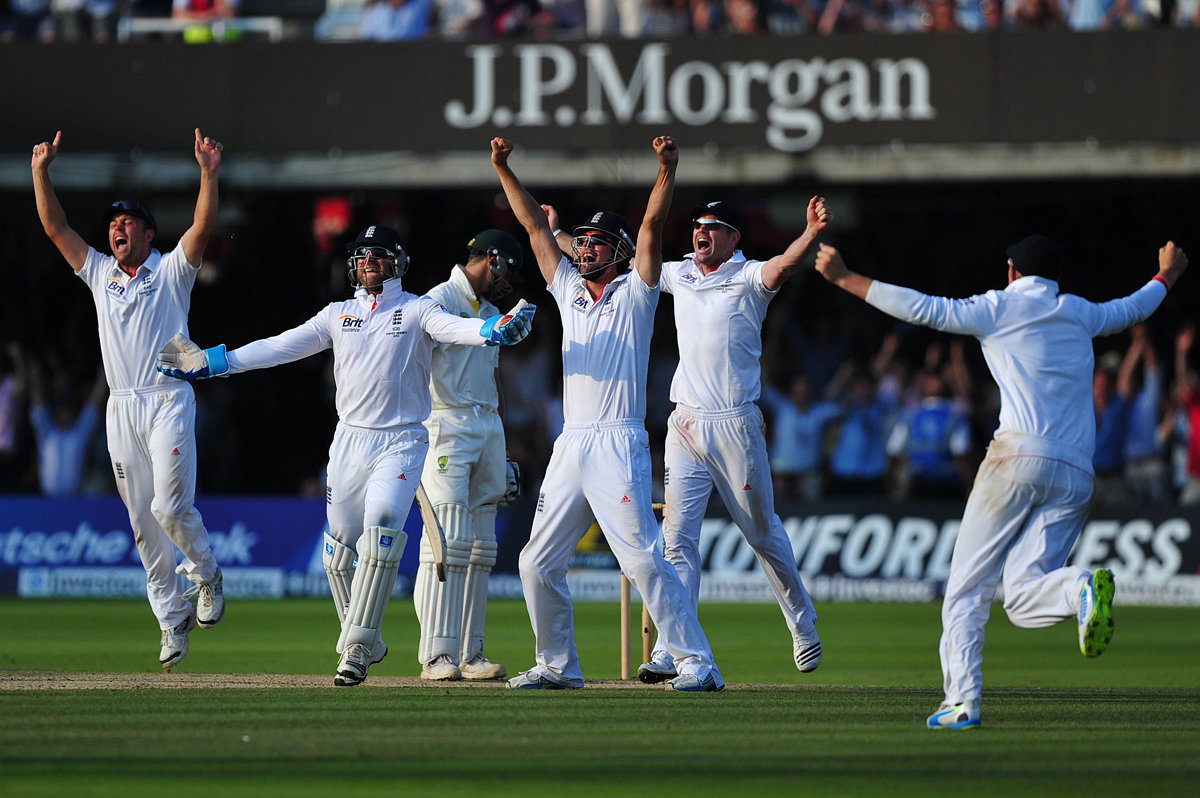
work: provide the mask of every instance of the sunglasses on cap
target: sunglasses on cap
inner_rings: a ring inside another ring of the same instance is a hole
[[[698,230],[704,227],[711,227],[720,226],[725,227],[735,232],[739,232],[738,230],[728,223],[715,219],[702,218],[693,220],[693,229]]]
[[[147,222],[151,229],[156,230],[156,223],[152,214],[139,202],[131,200],[121,200],[113,202],[110,206],[109,215],[110,220],[123,213],[126,213],[141,218]]]
[[[398,261],[398,255],[385,247],[375,246],[357,247],[353,253],[355,258],[363,258],[368,257],[380,260],[385,260]]]

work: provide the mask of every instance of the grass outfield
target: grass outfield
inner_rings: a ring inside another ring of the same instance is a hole
[[[802,676],[791,663],[790,641],[775,606],[705,605],[701,614],[727,682],[740,684],[721,694],[690,696],[650,689],[533,693],[488,689],[309,688],[5,691],[0,671],[0,789],[6,795],[361,795],[403,792],[474,795],[729,794],[818,790],[827,795],[1061,795],[1104,791],[1125,795],[1192,794],[1200,778],[1200,609],[1118,607],[1114,645],[1102,658],[1089,662],[1078,653],[1073,624],[1033,631],[1013,629],[998,607],[990,627],[985,664],[984,729],[965,733],[927,731],[920,724],[941,697],[936,647],[940,629],[937,605],[824,605],[819,608],[827,658],[815,675]],[[157,631],[143,602],[7,601],[0,601],[0,666],[6,668],[156,672]],[[219,628],[193,632],[193,649],[177,672],[332,673],[333,612],[327,601],[235,602]],[[618,675],[617,612],[614,605],[584,604],[576,608],[581,659],[589,679]],[[532,641],[523,603],[498,601],[490,606],[489,653],[514,672],[532,665]],[[410,602],[395,602],[388,615],[389,658],[371,674],[411,677],[420,671],[414,660],[416,627]]]

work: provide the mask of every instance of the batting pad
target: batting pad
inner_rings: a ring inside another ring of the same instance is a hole
[[[350,601],[355,555],[354,550],[334,538],[330,533],[325,532],[323,543],[323,562],[330,585],[334,603],[340,623],[344,623],[347,609]]]
[[[495,534],[497,506],[484,506],[474,510],[475,538],[471,550],[467,577],[461,635],[462,639],[462,661],[467,662],[483,651],[484,644],[487,596],[489,575],[496,562],[497,546]]]
[[[414,593],[421,630],[418,657],[423,665],[442,655],[448,655],[457,662],[460,651],[460,635],[468,569],[474,532],[472,514],[466,506],[459,504],[438,504],[433,507],[445,537],[445,582],[439,582],[427,545],[423,541],[416,588]]]
[[[381,630],[383,616],[394,586],[402,553],[407,537],[403,531],[379,527],[368,527],[358,541],[359,560],[353,579],[350,599],[344,624],[344,645],[361,644],[373,647]]]

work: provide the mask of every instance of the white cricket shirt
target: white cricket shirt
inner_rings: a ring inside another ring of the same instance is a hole
[[[495,370],[498,365],[500,347],[467,347],[444,343],[436,343],[432,351],[430,391],[433,410],[479,406],[498,410],[498,395],[495,382]],[[498,309],[486,300],[477,298],[465,273],[460,266],[454,266],[449,280],[431,289],[426,295],[445,307],[451,314],[464,318],[485,320],[500,313]]]
[[[1166,287],[1154,279],[1130,296],[1098,304],[1070,294],[1060,294],[1057,282],[1036,276],[1025,276],[1009,284],[1007,288],[963,299],[935,297],[875,280],[868,291],[866,301],[891,316],[944,331],[969,335],[980,339],[985,360],[1001,392],[1001,410],[996,438],[1007,435],[1017,453],[1039,455],[1051,453],[1092,474],[1096,427],[1092,390],[1094,363],[1092,338],[1116,333],[1147,318],[1166,296]]]
[[[645,421],[647,373],[654,314],[659,299],[659,286],[649,287],[633,269],[615,278],[594,302],[578,272],[564,256],[548,289],[559,307],[563,329],[562,353],[564,372],[564,419],[566,423],[582,423],[624,421]]]
[[[166,256],[154,249],[131,279],[120,267],[114,257],[103,255],[91,247],[78,274],[92,292],[96,308],[103,364],[110,392],[117,395],[145,389],[179,388],[180,382],[157,372],[155,367],[157,352],[178,332],[188,337],[187,319],[190,306],[190,295],[199,267],[189,264],[180,244]]]
[[[477,319],[460,319],[428,297],[420,297],[403,291],[399,278],[386,281],[380,294],[374,297],[360,287],[352,300],[332,303],[304,324],[273,337],[256,341],[227,353],[230,374],[292,362],[332,347],[334,354],[334,371],[338,419],[349,425],[369,429],[387,429],[420,422],[427,418],[431,409],[429,389],[431,353],[435,341],[464,345],[484,346],[487,342],[478,334],[483,323]]]
[[[716,270],[705,276],[690,255],[683,260],[663,263],[661,289],[673,295],[680,359],[669,391],[672,402],[706,411],[721,411],[757,402],[761,389],[761,330],[769,302],[779,292],[766,289],[762,279],[763,262],[747,260],[740,250]]]

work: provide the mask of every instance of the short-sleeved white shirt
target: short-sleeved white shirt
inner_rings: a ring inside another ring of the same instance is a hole
[[[585,423],[635,420],[644,421],[646,410],[646,390],[650,343],[653,331],[653,319],[659,296],[659,286],[649,287],[634,270],[621,275],[606,285],[602,294],[594,302],[582,278],[566,258],[562,258],[549,289],[559,308],[563,327],[562,353],[564,372],[564,419],[566,423]]]
[[[429,390],[431,353],[435,340],[465,345],[484,345],[478,320],[460,319],[430,298],[404,292],[397,278],[386,282],[381,293],[374,297],[360,287],[353,299],[332,303],[304,324],[273,337],[253,342],[228,353],[229,374],[291,362],[330,348],[334,350],[335,405],[340,420],[349,425],[370,429],[387,429],[423,421],[431,411]]]
[[[190,294],[200,267],[188,263],[180,242],[167,256],[154,249],[132,278],[122,271],[114,257],[103,255],[91,247],[78,275],[91,290],[95,301],[103,363],[110,391],[116,393],[179,386],[179,382],[156,371],[156,355],[177,332],[188,338],[187,318],[190,307]]]
[[[761,330],[769,302],[778,292],[766,289],[762,279],[763,262],[746,259],[741,251],[736,251],[731,258],[705,276],[689,254],[684,260],[663,263],[661,284],[664,291],[673,295],[680,360],[669,391],[672,402],[705,411],[722,411],[758,401],[761,390]]]
[[[430,392],[433,409],[481,407],[498,409],[498,394],[495,382],[495,371],[499,363],[499,347],[468,347],[437,342],[432,351]],[[486,300],[477,298],[462,267],[454,266],[449,280],[431,289],[427,295],[457,317],[486,319],[499,314],[498,308]]]

